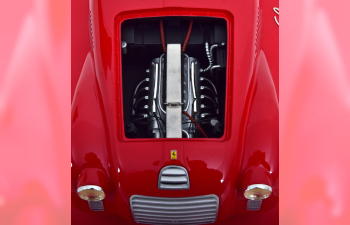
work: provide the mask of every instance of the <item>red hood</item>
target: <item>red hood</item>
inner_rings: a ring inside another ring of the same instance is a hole
[[[252,167],[260,167],[266,169],[271,174],[273,193],[264,203],[263,212],[278,208],[278,103],[275,85],[278,80],[278,57],[270,52],[278,51],[278,45],[271,49],[267,48],[269,40],[265,38],[268,33],[261,24],[262,11],[257,1],[217,2],[214,11],[212,3],[203,2],[199,11],[197,2],[180,1],[173,3],[161,1],[153,1],[147,7],[137,8],[132,0],[120,5],[111,0],[90,2],[92,25],[93,54],[86,61],[81,75],[87,82],[79,84],[82,88],[77,88],[72,108],[72,200],[80,209],[89,212],[87,205],[76,196],[76,181],[81,170],[86,166],[101,168],[108,176],[109,186],[106,191],[105,210],[102,214],[112,213],[131,223],[129,200],[132,195],[139,195],[163,197],[182,197],[215,194],[220,198],[219,222],[227,221],[232,215],[247,214],[245,208],[246,200],[243,196],[242,183],[243,172]],[[123,119],[121,83],[120,53],[112,54],[114,49],[120,49],[120,43],[112,41],[120,36],[119,24],[125,19],[136,17],[152,17],[159,13],[163,15],[210,16],[225,18],[228,22],[228,50],[226,119],[227,123],[224,136],[220,139],[193,139],[189,140],[157,139],[130,140],[125,138],[123,130]],[[189,190],[172,191],[157,189],[159,171],[166,165],[179,165],[187,169],[191,186]],[[178,160],[170,160],[170,150],[177,150]],[[265,20],[270,31],[272,26],[277,26],[272,16],[271,21]],[[89,161],[86,156],[90,153],[94,155],[93,160]],[[162,8],[166,6],[185,7],[187,8]],[[124,12],[137,9],[142,11]],[[274,33],[278,35],[278,28]],[[86,137],[89,132],[93,134]]]

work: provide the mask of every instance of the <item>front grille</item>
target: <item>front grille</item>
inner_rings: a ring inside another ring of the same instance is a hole
[[[179,198],[166,198],[142,196],[138,195],[133,195],[130,199],[130,205],[132,214],[134,219],[137,223],[148,224],[203,224],[214,223],[216,220],[218,212],[219,198],[215,195],[210,195],[193,197]]]
[[[178,190],[189,189],[190,186],[189,179],[187,171],[184,167],[178,166],[167,166],[161,169],[159,176],[158,187],[160,189]]]

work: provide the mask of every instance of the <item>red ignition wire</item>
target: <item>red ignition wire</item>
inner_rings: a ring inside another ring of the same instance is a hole
[[[164,32],[163,23],[161,19],[160,23],[160,27],[161,39],[163,50],[165,52],[166,52],[166,48],[165,41]]]
[[[197,128],[198,128],[205,138],[208,138],[207,134],[205,132],[197,122],[185,111],[183,111],[183,115],[184,113],[191,121],[191,123],[192,121]]]
[[[184,52],[187,44],[189,40],[192,28],[193,22],[193,20],[191,20],[189,26],[187,34],[182,48],[182,52]]]

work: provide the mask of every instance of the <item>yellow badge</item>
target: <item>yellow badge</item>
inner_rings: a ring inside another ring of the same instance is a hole
[[[177,150],[171,150],[171,159],[174,160],[175,159],[176,161],[177,157]]]

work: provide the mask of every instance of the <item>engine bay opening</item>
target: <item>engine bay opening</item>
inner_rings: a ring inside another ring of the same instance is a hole
[[[224,135],[225,120],[227,49],[227,25],[225,19],[209,17],[159,17],[149,18],[131,19],[124,21],[121,25],[122,82],[123,94],[124,129],[126,138],[220,138]]]

